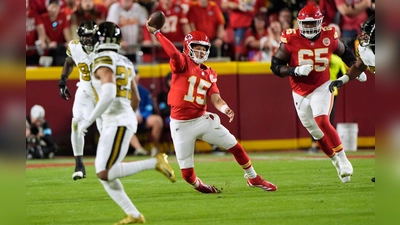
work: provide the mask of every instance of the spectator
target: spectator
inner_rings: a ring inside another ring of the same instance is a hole
[[[187,16],[184,12],[181,6],[172,0],[159,0],[158,4],[154,7],[152,12],[158,11],[162,11],[165,15],[165,25],[161,28],[161,32],[168,38],[176,45],[180,45],[182,40],[186,34],[190,32],[191,29],[189,23]],[[169,61],[169,56],[165,53],[166,52],[159,47],[156,52],[157,58],[152,60]],[[154,43],[159,46],[160,45],[157,39],[153,37],[152,39]]]
[[[360,33],[359,29],[361,25],[368,17],[367,9],[373,6],[371,0],[335,0],[337,10],[340,12],[341,16],[339,25],[341,29],[342,33],[342,41],[354,51],[355,51],[355,41]]]
[[[270,62],[273,54],[279,46],[280,36],[282,31],[280,23],[274,20],[269,27],[266,22],[267,18],[265,14],[258,14],[254,19],[251,27],[247,32],[245,36],[244,43],[248,50],[247,55],[249,61],[257,61]]]
[[[67,17],[67,20],[70,21],[72,13],[74,13],[77,9],[78,5],[77,0],[65,0],[65,7],[62,9],[64,10]]]
[[[46,51],[46,55],[53,57],[53,66],[59,66],[63,65],[66,57],[66,47],[71,40],[70,25],[66,15],[64,11],[60,11],[60,0],[49,0],[47,6],[47,13],[42,14],[41,18],[43,22],[45,28],[46,34],[46,39],[48,46],[48,51]]]
[[[151,131],[151,139],[153,146],[150,151],[151,155],[152,156],[156,155],[159,151],[159,145],[162,132],[163,128],[163,120],[160,115],[154,113],[154,108],[153,104],[152,97],[149,91],[139,83],[140,78],[138,73],[135,78],[138,88],[141,100],[136,114],[138,122],[138,133],[142,132],[146,132]],[[141,146],[139,141],[135,135],[131,140],[131,144],[135,149],[135,154],[143,154],[144,148]]]
[[[296,19],[299,12],[307,3],[313,3],[314,5],[315,0],[292,0],[288,1],[276,0],[270,0],[269,3],[267,14],[270,20],[276,20],[281,10],[284,10],[291,13],[291,18],[293,19],[291,22],[292,28],[297,25]],[[285,25],[284,23],[283,26]]]
[[[319,0],[319,1],[318,5],[324,17],[323,20],[322,25],[325,26],[326,26],[333,23],[338,24],[340,23],[340,14],[337,9],[336,6],[335,0]]]
[[[44,26],[42,21],[39,15],[32,10],[29,5],[29,0],[26,0],[26,65],[38,65],[40,56],[47,47],[46,42],[46,34]],[[36,42],[37,44],[38,49],[36,49]]]
[[[58,148],[57,144],[53,140],[52,135],[52,131],[48,123],[45,119],[45,111],[43,107],[39,105],[34,105],[30,111],[30,115],[26,117],[26,141],[27,145],[26,154],[27,159],[38,158],[46,158],[53,159],[55,154]]]
[[[293,16],[291,10],[287,8],[284,8],[280,10],[278,16],[278,20],[280,23],[282,27],[282,31],[283,30],[295,27],[293,25]]]
[[[140,45],[151,46],[152,42],[150,36],[146,31],[145,24],[148,18],[148,14],[144,8],[133,0],[119,0],[121,1],[112,4],[109,9],[107,19],[105,20],[112,22],[116,24],[120,27],[122,34],[121,47],[123,51],[121,54],[123,54],[132,60],[134,55],[137,50],[140,50],[140,46],[135,45]],[[132,51],[130,47],[135,47]]]
[[[244,37],[246,30],[250,27],[254,17],[259,12],[266,13],[267,9],[265,3],[265,1],[261,0],[251,0],[247,1],[243,0],[223,0],[221,3],[221,7],[227,10],[231,10],[229,16],[230,17],[229,22],[229,26],[233,28],[234,32],[235,59],[236,61],[240,60],[241,55],[243,54],[243,50],[242,46]]]
[[[99,24],[105,21],[107,17],[108,10],[107,9],[104,5],[100,4],[96,4],[95,5],[94,0],[80,0],[76,11],[71,15],[71,19],[70,21],[71,27],[72,39],[76,39],[80,38],[77,35],[76,31],[78,27],[83,21],[88,20],[93,21],[97,24]]]
[[[212,44],[209,57],[214,57],[221,56],[221,48],[223,44],[224,28],[225,22],[224,17],[218,5],[214,1],[208,0],[199,0],[191,3],[190,8],[187,15],[192,30],[198,30],[203,32],[209,37]]]
[[[30,0],[29,3],[30,8],[36,13],[39,15],[40,15],[47,12],[47,5],[49,0]],[[67,0],[60,0],[61,9],[65,7],[65,1]]]

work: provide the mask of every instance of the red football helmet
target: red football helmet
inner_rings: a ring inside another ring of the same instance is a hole
[[[322,28],[322,24],[323,16],[319,9],[316,5],[312,4],[308,4],[303,8],[300,11],[297,18],[300,32],[303,36],[309,39],[312,39],[320,33]],[[309,24],[315,22],[315,26],[313,27],[309,27]]]
[[[200,64],[206,61],[210,52],[210,49],[211,45],[209,39],[206,34],[200,31],[192,31],[185,36],[183,44],[183,52],[189,56],[195,63]],[[194,50],[193,47],[197,45],[205,46],[206,50],[207,51]],[[195,53],[199,53],[197,57]]]

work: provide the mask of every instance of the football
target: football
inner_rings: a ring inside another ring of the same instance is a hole
[[[163,12],[159,11],[157,11],[150,15],[149,21],[149,25],[156,28],[158,30],[162,28],[165,22],[165,16]]]

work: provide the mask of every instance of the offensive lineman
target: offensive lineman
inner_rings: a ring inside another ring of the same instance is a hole
[[[101,183],[108,194],[120,207],[128,216],[115,224],[145,223],[145,218],[138,210],[127,195],[119,178],[135,174],[145,170],[155,169],[165,175],[171,182],[175,182],[175,176],[172,167],[168,164],[167,157],[164,153],[159,153],[149,159],[130,162],[122,162],[128,151],[130,141],[137,128],[137,119],[134,110],[137,110],[140,100],[137,85],[133,79],[135,75],[133,64],[129,59],[122,55],[117,53],[120,48],[120,42],[122,37],[120,28],[115,24],[111,22],[102,22],[95,33],[94,38],[95,45],[93,57],[92,84],[98,95],[98,100],[96,105],[88,117],[86,117],[78,123],[78,132],[85,134],[88,128],[97,118],[101,117],[102,127],[97,147],[97,151],[95,161],[95,169],[98,177]]]
[[[340,57],[346,65],[350,67],[356,62],[356,58],[351,49],[338,39],[338,34],[333,27],[322,27],[323,16],[318,7],[311,3],[302,8],[297,17],[299,29],[288,29],[282,32],[281,43],[279,48],[272,58],[271,69],[276,76],[283,77],[290,76],[290,81],[295,108],[302,124],[314,138],[317,142],[321,150],[331,159],[333,164],[337,171],[339,179],[344,183],[350,182],[350,179],[353,173],[353,168],[345,153],[340,139],[335,129],[331,124],[329,120],[329,115],[332,108],[333,94],[325,91],[330,83],[329,63],[331,54],[334,53]]]

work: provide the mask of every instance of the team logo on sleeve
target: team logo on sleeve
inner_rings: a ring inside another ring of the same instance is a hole
[[[328,38],[324,38],[323,41],[322,41],[325,46],[329,46],[330,44],[330,39]]]
[[[217,82],[217,78],[214,78],[214,77],[211,73],[210,77],[210,81],[213,83]]]

